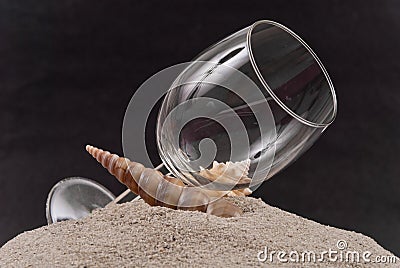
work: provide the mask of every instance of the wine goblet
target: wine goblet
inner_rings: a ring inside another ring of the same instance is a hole
[[[205,50],[192,61],[179,75],[168,90],[159,113],[157,128],[157,139],[159,152],[164,164],[174,175],[190,184],[211,189],[222,190],[250,187],[254,189],[294,161],[309,148],[334,120],[337,112],[337,102],[333,85],[326,70],[312,49],[297,35],[286,27],[276,22],[264,20],[255,23],[229,36]],[[248,177],[253,180],[248,184],[235,181],[231,184],[223,183],[227,180],[211,180],[202,174],[204,169],[212,169],[215,164],[216,163],[248,163]]]

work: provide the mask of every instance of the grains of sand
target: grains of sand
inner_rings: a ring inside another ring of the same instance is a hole
[[[0,250],[0,267],[7,267],[11,266],[22,267],[32,266],[37,267],[138,267],[142,266],[161,267],[190,266],[221,267],[241,267],[265,265],[272,266],[285,264],[290,267],[318,267],[382,267],[382,264],[366,263],[362,258],[363,252],[372,252],[368,259],[375,260],[376,256],[394,256],[390,252],[384,249],[372,239],[361,234],[326,226],[320,224],[270,206],[259,200],[247,197],[233,199],[245,212],[242,217],[230,218],[221,218],[198,212],[179,211],[160,207],[151,207],[139,200],[117,205],[94,211],[89,217],[75,221],[71,220],[42,227],[19,235],[4,245]],[[351,256],[341,261],[339,253],[336,261],[330,261],[326,255],[322,264],[319,260],[308,262],[308,255],[300,255],[311,251],[318,255],[330,249],[343,253],[357,251],[360,255],[360,262],[352,261]],[[277,253],[272,255],[272,263],[270,258],[271,251],[287,253],[283,262],[278,260]],[[339,240],[347,242],[347,248],[341,251],[336,247]],[[395,267],[400,264],[398,257],[395,264],[386,264],[387,267]],[[265,246],[267,249],[267,259],[261,263],[257,256],[264,260]],[[299,257],[297,262],[297,255],[290,252],[297,252]]]

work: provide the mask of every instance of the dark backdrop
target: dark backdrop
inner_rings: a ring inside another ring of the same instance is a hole
[[[399,160],[400,138],[400,78],[400,1],[394,1],[207,1],[30,1],[2,0],[0,7],[0,245],[19,233],[45,224],[45,203],[48,191],[60,179],[74,175],[94,178],[117,194],[125,189],[84,152],[84,144],[91,143],[121,154],[121,127],[125,109],[135,89],[152,74],[168,66],[189,60],[209,45],[259,19],[271,19],[283,23],[301,36],[311,45],[327,68],[336,87],[340,109],[337,119],[310,151],[283,172],[263,184],[254,195],[261,197],[269,204],[328,225],[364,233],[398,255],[400,251],[400,165]]]

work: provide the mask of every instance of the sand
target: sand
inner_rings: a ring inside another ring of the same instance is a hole
[[[177,211],[159,207],[151,207],[139,200],[117,205],[94,211],[89,217],[76,221],[67,221],[42,227],[19,235],[4,245],[0,250],[0,267],[18,266],[63,267],[67,266],[80,267],[127,267],[148,266],[153,267],[198,266],[213,267],[217,266],[240,267],[265,265],[272,266],[282,265],[293,267],[400,267],[400,260],[388,251],[384,249],[372,239],[361,234],[326,226],[320,224],[270,206],[258,199],[246,197],[234,200],[245,210],[244,216],[227,219],[196,212]],[[361,258],[364,251],[372,252],[367,260],[374,261],[377,255],[394,257],[397,264],[381,264],[366,262]],[[269,257],[272,251],[282,251],[287,255],[280,255],[284,262],[278,260],[277,253],[272,254],[272,259],[263,260],[265,256],[265,246]],[[331,252],[331,260],[325,252],[323,263],[319,261],[322,252],[330,249],[338,253]],[[336,243],[340,240],[347,242],[347,248],[339,250]],[[313,251],[316,255],[316,260],[309,261],[307,253]],[[359,253],[360,261],[353,261],[352,255],[355,250]]]

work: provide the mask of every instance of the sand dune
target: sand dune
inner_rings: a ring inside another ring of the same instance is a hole
[[[400,267],[400,260],[395,257],[397,264],[372,263],[380,256],[388,261],[393,255],[370,238],[358,233],[342,230],[317,223],[270,206],[257,199],[247,197],[233,200],[246,211],[242,217],[226,219],[195,212],[176,211],[159,207],[150,207],[142,201],[134,201],[120,205],[115,205],[96,211],[86,218],[78,221],[68,221],[42,227],[19,235],[4,245],[0,250],[0,266],[42,266],[53,267],[62,266],[109,267],[156,266],[160,267],[183,266],[216,266],[239,267],[266,265],[270,266],[281,265],[293,267],[303,266],[308,267]],[[331,258],[325,252],[331,250]],[[322,263],[320,254],[324,254]],[[357,253],[361,260],[357,262]]]

